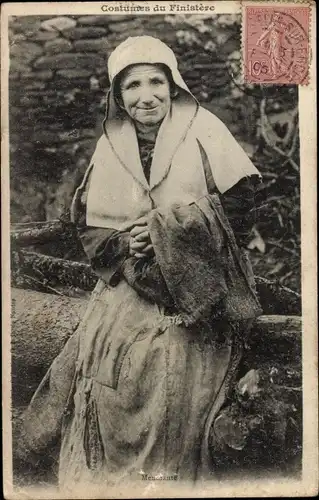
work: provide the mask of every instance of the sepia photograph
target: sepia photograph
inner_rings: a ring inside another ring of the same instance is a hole
[[[313,425],[305,426],[305,418],[315,419],[315,409],[306,409],[304,352],[314,352],[308,367],[315,365],[315,314],[311,298],[307,306],[308,344],[303,344],[305,291],[316,273],[315,256],[305,278],[303,244],[315,255],[314,215],[306,217],[302,186],[315,186],[315,155],[304,158],[307,126],[315,152],[315,129],[305,123],[313,108],[304,106],[306,93],[315,94],[310,72],[312,4],[265,2],[234,2],[120,2],[92,3],[90,9],[70,4],[35,4],[39,8],[6,13],[8,44],[7,76],[8,159],[1,162],[7,173],[8,225],[8,281],[5,285],[9,326],[5,333],[7,396],[12,487],[8,498],[23,498],[32,487],[40,490],[33,498],[121,498],[130,486],[147,498],[160,497],[165,488],[191,488],[194,496],[203,487],[216,497],[216,485],[247,482],[303,484],[307,428],[316,437]],[[308,205],[315,215],[314,191],[308,191]],[[312,179],[303,182],[307,161]],[[312,378],[307,388],[317,386]]]

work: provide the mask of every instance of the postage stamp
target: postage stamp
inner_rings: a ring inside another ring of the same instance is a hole
[[[309,76],[308,72],[310,52],[309,47],[309,33],[310,11],[309,7],[303,6],[281,6],[277,5],[244,5],[243,20],[243,70],[245,82],[250,83],[267,83],[307,85],[309,81]]]

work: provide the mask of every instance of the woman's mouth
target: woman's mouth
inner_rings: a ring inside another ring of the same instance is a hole
[[[151,112],[156,110],[158,106],[153,106],[155,107],[143,108],[138,108],[138,110],[146,112]]]

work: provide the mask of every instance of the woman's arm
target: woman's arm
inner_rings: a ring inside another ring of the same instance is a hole
[[[111,286],[116,286],[123,276],[137,292],[153,301],[157,295],[153,289],[158,288],[160,279],[156,265],[149,260],[153,255],[147,228],[147,219],[143,217],[136,221],[130,232],[120,231],[110,228],[100,228],[86,225],[86,203],[91,171],[89,170],[77,191],[72,204],[72,219],[76,226],[81,243],[95,273]]]
[[[247,246],[249,237],[253,226],[255,224],[256,218],[255,195],[257,186],[261,183],[260,178],[256,175],[252,175],[252,176],[241,179],[238,183],[222,194],[220,194],[220,198],[223,208],[232,228],[239,246]]]
[[[89,171],[75,195],[72,206],[72,219],[76,226],[78,234],[85,252],[95,273],[113,287],[117,284],[121,275],[121,268],[125,259],[129,256],[129,242],[130,236],[129,232],[123,232],[110,228],[100,228],[86,225],[86,203],[91,171]]]
[[[129,255],[129,233],[117,231],[113,229],[105,228],[97,228],[89,226],[78,226],[77,230],[84,249],[90,261],[92,268],[99,277],[103,278],[106,282],[112,286],[116,285],[120,279],[122,266],[125,260]]]
[[[148,300],[159,305],[172,306],[172,302],[159,268],[152,253],[147,251],[140,254],[138,251],[134,256],[130,243],[132,237],[129,232],[123,232],[112,229],[98,228],[86,225],[85,210],[79,216],[77,227],[78,233],[85,251],[96,274],[103,279],[111,286],[116,286],[122,277],[126,280],[129,284],[139,295]],[[133,234],[144,234],[137,231],[132,230]]]

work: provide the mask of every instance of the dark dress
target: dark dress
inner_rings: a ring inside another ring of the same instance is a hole
[[[59,482],[65,487],[88,482],[109,485],[138,480],[144,475],[168,475],[183,480],[195,480],[210,474],[209,431],[212,423],[225,400],[240,361],[247,327],[245,321],[236,332],[233,323],[217,315],[208,323],[200,323],[187,327],[176,320],[174,304],[166,303],[167,296],[156,266],[147,265],[137,271],[132,280],[132,270],[129,266],[129,233],[87,226],[85,222],[86,195],[89,182],[89,176],[77,209],[77,225],[80,238],[93,268],[101,278],[93,292],[87,311],[77,330],[53,364],[34,397],[25,415],[25,431],[22,441],[27,448],[41,450],[51,438],[61,435],[61,448],[59,468]],[[254,219],[254,194],[256,178],[245,178],[221,196],[220,200],[239,246],[245,245]],[[153,144],[139,137],[139,148],[145,176],[149,178]],[[209,179],[209,193],[216,191],[213,179]]]

